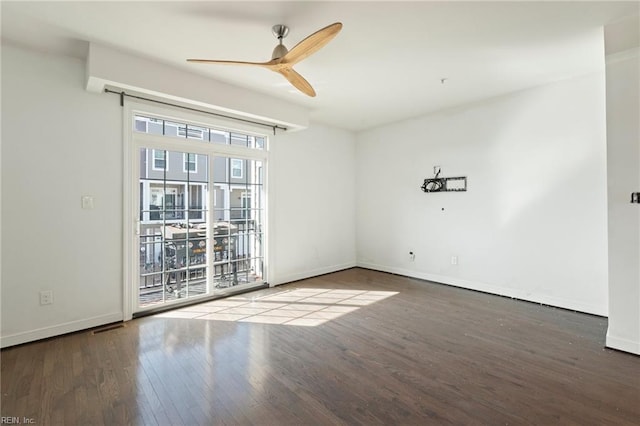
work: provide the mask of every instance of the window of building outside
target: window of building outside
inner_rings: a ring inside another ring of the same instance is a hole
[[[184,163],[183,170],[185,172],[190,172],[197,173],[197,154],[189,153],[184,153],[183,156],[183,165]]]
[[[163,150],[155,150],[154,148],[153,153],[153,170],[168,170],[168,164],[166,160],[166,152]]]
[[[242,179],[243,177],[243,160],[239,159],[232,159],[230,160],[231,164],[231,177],[235,179]]]
[[[205,134],[205,129],[204,128],[185,125],[177,125],[177,135],[180,137],[185,137],[195,139],[203,139]]]

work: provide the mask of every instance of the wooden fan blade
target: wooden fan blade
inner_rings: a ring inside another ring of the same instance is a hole
[[[188,62],[217,64],[228,65],[248,65],[265,67],[284,76],[292,85],[302,92],[312,97],[316,97],[316,93],[310,83],[288,65],[280,63],[278,59],[267,62],[255,62],[233,61],[219,60],[197,59],[187,59]]]
[[[293,65],[314,53],[324,46],[336,36],[342,28],[342,23],[337,22],[317,31],[300,42],[292,48],[289,52],[279,59],[279,62]]]
[[[260,66],[269,68],[273,67],[276,63],[275,61],[263,62],[252,62],[236,61],[220,60],[198,59],[187,59],[187,62],[204,63],[218,64],[227,65],[245,65]]]
[[[311,97],[315,97],[316,93],[315,91],[308,81],[305,79],[298,73],[290,67],[282,67],[276,71],[281,74],[295,87],[303,93]]]

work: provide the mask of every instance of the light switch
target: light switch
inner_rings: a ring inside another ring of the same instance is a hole
[[[94,200],[92,196],[82,196],[81,200],[82,202],[82,209],[93,209],[94,207]]]

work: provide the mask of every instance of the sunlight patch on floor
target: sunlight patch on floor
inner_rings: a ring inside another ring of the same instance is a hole
[[[316,326],[337,318],[343,315],[397,294],[397,292],[383,291],[348,290],[303,288],[301,289],[289,290],[257,298],[246,296],[238,296],[191,306],[159,314],[155,317],[170,318],[178,318],[259,323],[268,324],[281,324],[299,326]]]

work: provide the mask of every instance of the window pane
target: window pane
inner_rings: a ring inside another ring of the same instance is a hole
[[[242,146],[246,147],[250,145],[248,143],[249,141],[249,136],[247,135],[236,133],[231,133],[231,144],[234,145]]]
[[[189,125],[185,125],[178,128],[178,136],[182,137],[186,137],[191,139],[195,139],[208,141],[208,134],[209,130],[206,128],[197,126]]]
[[[193,173],[197,172],[197,155],[195,154],[189,153],[185,153],[184,156],[183,161],[184,159],[184,165],[183,170],[186,172],[193,172]]]
[[[141,117],[136,117],[134,121],[134,127],[135,131],[147,133],[147,120]]]
[[[263,194],[262,177],[262,162],[258,161],[223,157],[215,157],[214,162],[214,183],[216,188],[214,201],[215,235],[217,242],[215,253],[215,268],[214,283],[218,289],[262,280],[262,259],[263,253],[261,227]],[[240,170],[243,178],[238,178]]]
[[[186,123],[165,120],[146,116],[136,115],[134,118],[133,129],[137,132],[147,133],[179,138],[195,140],[220,144],[241,146],[253,149],[265,149],[265,138],[260,136],[256,136],[222,130]]]
[[[230,133],[214,129],[209,129],[210,131],[210,142],[221,144],[226,144],[226,145],[230,144]]]
[[[165,136],[178,137],[179,135],[179,130],[178,130],[181,126],[184,127],[185,125],[180,123],[165,121],[164,124],[164,134]],[[182,137],[184,138],[184,134]]]

